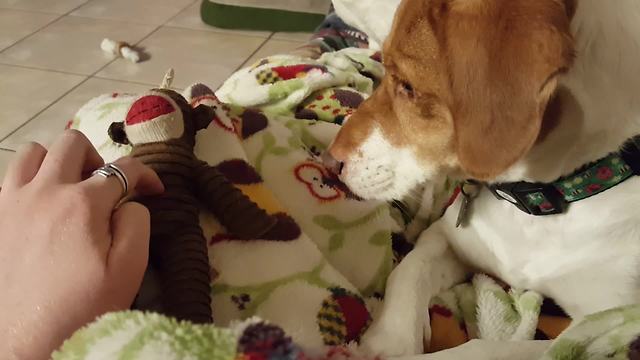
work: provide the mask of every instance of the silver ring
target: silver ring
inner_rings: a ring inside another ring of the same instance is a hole
[[[111,163],[108,163],[92,172],[92,176],[99,175],[105,178],[110,178],[108,177],[114,176],[118,179],[123,189],[123,197],[127,195],[129,190],[129,183],[127,178],[124,172],[117,166]]]

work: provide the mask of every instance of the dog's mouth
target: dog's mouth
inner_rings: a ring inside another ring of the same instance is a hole
[[[377,163],[376,159],[367,158],[369,159],[355,160],[343,168],[340,177],[341,181],[355,194],[364,199],[373,199],[390,200],[396,191],[394,188],[395,171],[386,164]]]
[[[375,129],[361,145],[354,149],[341,165],[339,173],[339,178],[354,194],[363,199],[392,200],[402,198],[418,185],[427,180],[429,173],[421,165],[413,151],[408,148],[399,148],[390,144],[379,129]]]
[[[384,156],[371,156],[353,160],[347,163],[342,170],[340,179],[354,194],[364,199],[371,199],[389,201],[402,198],[409,194],[415,187],[423,182],[427,179],[427,174],[414,160],[413,156],[403,153],[406,151],[400,150],[393,153],[398,156],[396,157],[391,154]]]

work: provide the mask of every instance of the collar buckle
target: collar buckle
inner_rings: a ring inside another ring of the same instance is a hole
[[[620,155],[621,157],[629,166],[634,174],[635,175],[640,175],[640,136],[636,136],[623,145]]]
[[[548,184],[520,182],[514,183],[506,183],[490,185],[489,188],[496,198],[507,201],[517,207],[524,212],[531,215],[540,216],[560,214],[566,211],[569,203],[565,200],[563,195],[555,186]]]

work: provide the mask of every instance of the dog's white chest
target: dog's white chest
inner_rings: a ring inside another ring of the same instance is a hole
[[[570,315],[579,317],[592,312],[640,300],[637,277],[640,273],[640,196],[640,179],[632,179],[600,195],[572,204],[569,212],[558,216],[538,217],[525,214],[506,202],[497,200],[486,189],[475,202],[469,223],[465,228],[455,228],[455,222],[461,202],[459,198],[442,220],[442,229],[457,254],[466,262],[480,270],[498,277],[515,287],[535,290],[555,299]]]

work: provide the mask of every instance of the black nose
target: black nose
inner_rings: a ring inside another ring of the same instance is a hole
[[[322,155],[322,159],[325,166],[328,169],[336,175],[340,175],[344,166],[344,162],[339,161],[334,158],[330,153],[329,151],[325,151]]]

